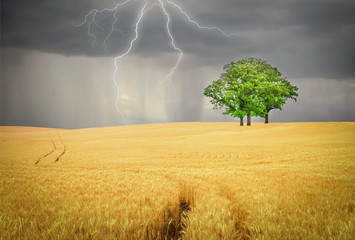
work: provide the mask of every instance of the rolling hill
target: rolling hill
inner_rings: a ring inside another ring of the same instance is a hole
[[[222,239],[352,239],[355,235],[355,122],[306,123],[278,123],[266,124],[256,123],[249,127],[241,127],[236,123],[209,123],[196,122],[137,125],[71,130],[27,127],[0,127],[0,239]]]

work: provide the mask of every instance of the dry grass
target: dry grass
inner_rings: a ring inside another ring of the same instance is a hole
[[[355,239],[355,123],[310,123],[254,124],[250,127],[241,127],[233,123],[174,123],[73,130],[15,127],[0,127],[0,239]]]

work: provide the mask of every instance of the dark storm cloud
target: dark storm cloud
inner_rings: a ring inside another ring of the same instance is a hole
[[[51,0],[25,1],[27,0],[1,0],[1,47],[17,47],[72,56],[78,55],[97,56],[105,54],[101,46],[95,45],[95,49],[91,47],[93,39],[88,36],[87,30],[87,26],[76,27],[71,23],[78,24],[84,20],[85,15],[89,13],[92,8],[109,8],[113,6],[112,1],[100,1],[99,7],[96,1],[81,1],[65,0],[61,1]],[[121,12],[121,18],[128,24],[120,26],[123,32],[131,31],[129,23],[135,18],[137,1],[125,6],[126,12]],[[101,24],[105,24],[105,18],[110,17],[103,15],[98,16]],[[126,37],[121,37],[118,44],[123,44]],[[98,36],[98,40],[102,40],[102,36]],[[92,30],[97,32],[97,29]]]
[[[238,54],[246,56],[262,56],[275,62],[292,77],[315,77],[338,78],[350,78],[354,77],[355,69],[351,66],[355,59],[355,48],[353,43],[355,39],[355,16],[353,12],[355,8],[355,2],[350,1],[254,1],[238,0],[240,1],[210,1],[205,4],[213,7],[214,11],[203,10],[196,16],[208,24],[216,24],[231,29],[237,29],[244,42],[238,41]]]
[[[237,33],[238,36],[227,39],[217,32],[206,30],[199,30],[187,22],[175,7],[167,5],[172,17],[172,30],[176,38],[176,44],[186,52],[197,57],[201,57],[199,61],[191,63],[192,66],[223,64],[232,60],[248,56],[262,57],[274,63],[290,77],[353,78],[355,71],[352,65],[355,60],[354,42],[355,38],[355,16],[353,12],[355,8],[355,4],[352,0],[328,1],[319,0],[307,1],[273,0],[275,1],[222,0],[216,1],[210,0],[180,1],[176,0],[195,20],[206,25],[220,27],[229,33]],[[69,55],[105,56],[103,49],[102,42],[105,37],[96,27],[91,30],[99,34],[95,47],[91,48],[92,40],[87,33],[87,25],[76,28],[68,23],[72,22],[79,23],[92,8],[102,9],[106,7],[113,7],[117,1],[107,1],[40,0],[36,1],[16,0],[1,0],[1,41],[2,47],[17,47]],[[134,53],[143,56],[153,56],[166,52],[173,52],[168,40],[165,25],[166,18],[157,7],[145,17],[150,19],[142,25],[141,39],[137,42]],[[119,12],[119,22],[117,26],[125,35],[115,32],[109,42],[109,51],[112,55],[120,53],[128,47],[127,42],[133,34],[132,26],[143,1],[133,1]],[[102,26],[109,32],[109,15],[100,15]]]

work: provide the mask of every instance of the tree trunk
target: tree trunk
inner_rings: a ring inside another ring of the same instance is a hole
[[[269,123],[269,119],[268,112],[265,117],[265,124]]]
[[[251,115],[249,112],[247,115],[247,126],[250,126],[251,124]]]
[[[240,126],[243,126],[243,117],[240,117]]]

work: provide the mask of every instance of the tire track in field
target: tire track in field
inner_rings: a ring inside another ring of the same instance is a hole
[[[208,161],[208,160],[219,159],[223,161],[231,161],[239,159],[241,159],[241,157],[239,153],[233,152],[182,152],[178,153],[172,154],[173,158],[177,158],[194,159],[200,159]]]
[[[41,157],[35,162],[35,166],[36,165],[43,161],[42,160],[46,158],[50,158],[53,159],[57,154],[57,156],[54,161],[54,162],[58,162],[62,156],[66,153],[66,146],[58,131],[56,131],[56,135],[52,129],[52,135],[50,130],[49,132],[48,130],[48,134],[52,143],[53,147],[53,149],[49,152],[45,154]]]
[[[45,158],[54,152],[57,148],[55,143],[51,135],[49,130],[48,129],[48,134],[52,143],[54,147],[52,150],[41,157],[34,163],[37,164],[41,161],[40,160]]]
[[[65,154],[66,150],[66,147],[58,131],[56,131],[59,138],[64,148],[62,152],[60,154],[55,160],[55,162],[58,162],[60,160],[60,156],[61,157]]]

